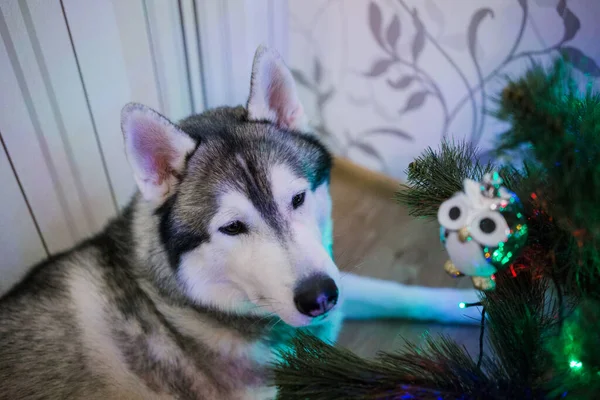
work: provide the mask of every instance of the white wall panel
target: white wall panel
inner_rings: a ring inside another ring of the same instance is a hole
[[[112,0],[113,9],[117,24],[120,42],[121,54],[124,62],[130,89],[130,100],[143,103],[157,110],[161,109],[160,99],[157,79],[152,52],[149,29],[147,22],[145,6],[143,0]]]
[[[198,24],[197,7],[196,0],[179,0],[180,8],[180,14],[182,18],[184,43],[186,46],[187,61],[189,78],[189,88],[192,98],[192,108],[194,113],[202,112],[205,108],[206,99],[206,95],[204,87],[204,76],[202,72],[202,51]]]
[[[174,121],[192,114],[192,98],[190,92],[186,62],[185,47],[183,41],[181,20],[177,1],[145,0],[157,72],[162,98],[163,114]]]
[[[222,25],[223,31],[224,51],[227,61],[230,89],[230,97],[227,103],[233,105],[246,104],[250,87],[250,78],[253,54],[250,50],[248,44],[253,41],[256,35],[248,29],[254,16],[251,11],[253,9],[262,9],[266,1],[262,0],[251,2],[240,0],[225,0],[221,2],[222,18],[228,22]],[[260,18],[252,22],[261,27],[267,27],[265,20]],[[253,3],[251,8],[249,3]]]
[[[245,105],[249,91],[251,67],[254,53],[260,44],[273,47],[285,57],[287,53],[287,33],[279,30],[287,27],[287,2],[270,0],[226,0],[220,1],[198,0],[198,17],[203,53],[203,66],[207,79],[206,88],[209,107],[224,105]]]
[[[90,107],[96,124],[98,135],[117,202],[121,206],[127,203],[134,191],[134,183],[123,147],[123,140],[120,128],[120,113],[122,106],[133,99],[124,58],[122,45],[112,2],[89,0],[63,0],[64,10],[81,70],[84,84],[88,94]]]
[[[51,165],[55,189],[65,206],[63,211],[67,219],[66,223],[71,235],[76,239],[89,234],[92,227],[91,221],[87,216],[84,209],[84,200],[81,182],[78,178],[66,132],[62,129],[51,105],[57,105],[49,100],[49,78],[47,70],[44,66],[37,38],[31,23],[25,23],[19,4],[26,10],[25,16],[29,17],[26,3],[8,2],[0,6],[4,15],[9,17],[5,19],[7,29],[6,40],[12,42],[14,50],[13,68],[17,68],[22,75],[21,85],[26,86],[29,93],[35,94],[26,99],[30,104],[39,124],[38,133],[45,149],[48,153],[48,161]]]
[[[24,275],[28,267],[46,256],[46,252],[29,211],[6,153],[3,146],[0,149],[0,184],[2,188],[2,212],[0,212],[0,247],[2,254],[2,258],[0,262],[0,296],[18,280]]]
[[[200,36],[203,53],[202,58],[204,71],[206,79],[205,86],[207,101],[207,108],[230,104],[234,102],[233,96],[232,73],[232,62],[229,57],[229,42],[227,39],[230,21],[226,16],[227,6],[226,1],[196,0]]]
[[[60,180],[67,182],[71,175],[78,196],[65,195],[69,198],[78,199],[81,204],[81,210],[74,208],[78,213],[73,215],[78,223],[85,221],[87,230],[80,232],[87,235],[97,232],[104,224],[107,218],[115,214],[116,210],[112,195],[107,172],[100,152],[98,139],[87,104],[71,42],[60,3],[41,0],[33,0],[19,3],[22,16],[28,31],[29,41],[36,60],[29,67],[37,67],[44,82],[44,89],[31,90],[35,98],[43,102],[40,106],[47,118],[47,123],[43,123],[45,137],[55,132],[55,137],[48,139],[64,146],[64,153],[54,154],[68,163],[67,171],[59,171]],[[27,46],[24,42],[20,47],[22,52],[27,53]]]
[[[0,13],[0,35],[2,39],[0,46],[0,99],[0,109],[2,113],[0,120],[0,130],[9,155],[14,161],[14,167],[19,176],[41,230],[46,239],[49,252],[57,252],[70,246],[75,238],[72,229],[68,229],[69,220],[66,200],[60,190],[59,179],[46,141],[43,135],[39,118],[32,103],[32,96],[24,80],[24,76],[11,38],[7,28],[6,19],[17,17],[12,14],[5,16],[2,9]]]
[[[289,1],[269,0],[269,10],[270,10],[268,19],[269,23],[269,46],[276,48],[284,59],[289,63],[289,58],[288,58],[290,49],[289,36],[290,27],[289,20]]]

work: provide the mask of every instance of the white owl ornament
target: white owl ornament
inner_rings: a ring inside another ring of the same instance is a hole
[[[528,231],[522,204],[516,195],[503,186],[500,176],[495,172],[484,176],[481,183],[468,179],[464,180],[464,192],[457,192],[454,196],[442,203],[438,211],[438,220],[441,226],[440,237],[450,257],[444,267],[447,273],[454,277],[471,276],[475,287],[480,290],[493,290],[495,286],[494,275],[497,271],[508,267],[525,245]]]

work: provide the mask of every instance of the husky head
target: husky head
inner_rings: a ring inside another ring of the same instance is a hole
[[[138,104],[128,104],[122,111],[122,125],[128,158],[141,194],[156,216],[160,243],[168,260],[170,275],[180,292],[197,305],[243,315],[276,315],[291,326],[304,326],[324,320],[338,301],[339,272],[331,257],[331,231],[329,185],[331,156],[315,138],[307,133],[306,117],[297,95],[293,78],[278,53],[259,47],[254,59],[248,107],[220,108],[190,117],[176,124],[146,107]]]

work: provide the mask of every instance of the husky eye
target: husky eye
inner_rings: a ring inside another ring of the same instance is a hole
[[[247,232],[247,227],[242,222],[238,221],[234,221],[220,228],[219,227],[219,231],[227,235],[232,236],[238,235]]]
[[[292,199],[292,205],[294,209],[296,209],[302,205],[304,203],[305,199],[305,192],[301,192],[303,193],[296,194]]]

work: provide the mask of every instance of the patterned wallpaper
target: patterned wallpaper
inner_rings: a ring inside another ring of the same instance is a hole
[[[428,146],[436,146],[442,138],[465,139],[478,146],[486,158],[494,138],[504,128],[487,112],[494,108],[494,99],[508,76],[516,76],[534,61],[546,63],[561,54],[573,61],[580,72],[593,78],[600,77],[600,48],[597,44],[600,30],[597,18],[600,13],[600,1],[594,0],[305,0],[289,2],[290,32],[289,63],[300,88],[301,97],[317,131],[335,152],[347,156],[364,165],[401,179],[409,162]]]

